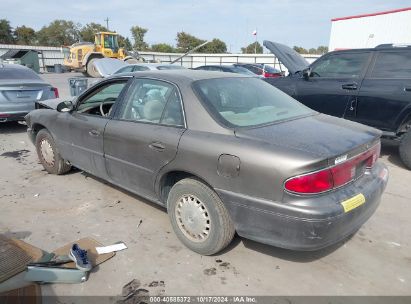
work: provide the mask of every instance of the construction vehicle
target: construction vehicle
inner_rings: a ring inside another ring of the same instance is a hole
[[[96,70],[93,63],[96,59],[103,58],[114,58],[126,61],[128,63],[136,63],[144,60],[134,53],[127,52],[124,48],[120,48],[118,44],[118,34],[114,32],[99,32],[95,34],[95,42],[78,42],[63,50],[65,54],[64,65],[67,69],[82,72],[85,76],[100,77],[100,75]]]

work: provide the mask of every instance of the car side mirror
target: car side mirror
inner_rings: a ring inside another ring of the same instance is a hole
[[[63,101],[57,105],[56,110],[59,112],[72,112],[74,109],[74,104],[70,101]]]
[[[309,80],[309,79],[311,75],[311,68],[307,68],[303,70],[302,73],[303,77],[305,80]]]

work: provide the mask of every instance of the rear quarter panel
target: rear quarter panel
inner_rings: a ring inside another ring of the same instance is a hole
[[[183,135],[180,141],[177,155],[175,160],[162,169],[160,176],[171,171],[184,171],[197,176],[209,184],[212,188],[225,190],[256,197],[280,201],[283,195],[283,181],[301,170],[313,171],[322,165],[326,165],[326,160],[321,164],[320,159],[306,153],[268,144],[264,144],[251,140],[238,138],[233,135],[211,133],[199,131],[187,130]],[[221,154],[235,155],[240,161],[239,176],[231,177],[222,176],[218,171],[218,161]]]

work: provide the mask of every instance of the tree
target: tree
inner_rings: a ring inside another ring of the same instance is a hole
[[[222,40],[215,38],[203,47],[198,50],[199,52],[204,53],[225,53],[227,52],[227,48],[226,44]]]
[[[300,54],[308,54],[308,52],[305,48],[297,46],[294,46],[293,49]]]
[[[251,44],[250,44],[246,47],[241,48],[242,53],[245,54],[255,54],[253,53],[262,54],[263,52],[263,48],[259,42],[257,41]]]
[[[15,40],[17,44],[26,45],[34,45],[36,42],[36,34],[35,30],[29,27],[27,27],[23,25],[24,26],[17,27],[15,28],[14,33]]]
[[[194,36],[184,32],[179,32],[178,31],[176,41],[177,39],[177,48],[179,52],[186,52],[205,42],[205,40],[200,39]]]
[[[53,46],[57,46],[68,45],[72,44],[78,40],[79,36],[79,31],[80,25],[76,24],[71,21],[63,20],[53,20],[48,26],[44,26],[41,30],[37,32],[38,39],[39,45]]]
[[[0,19],[0,43],[7,44],[14,43],[14,37],[13,39],[12,29],[8,20],[4,19]]]
[[[149,49],[148,48],[148,44],[144,41],[144,37],[148,30],[148,29],[143,28],[138,26],[132,26],[130,30],[133,38],[134,40],[134,46],[133,44],[134,49],[141,51]]]
[[[108,31],[108,29],[102,25],[97,23],[92,23],[94,22],[87,24],[81,28],[80,33],[80,35],[83,41],[94,42],[94,38],[96,33],[101,32]]]
[[[308,54],[317,54],[317,49],[313,48],[311,48],[308,50]]]
[[[126,50],[132,50],[132,46],[131,42],[128,37],[126,39],[124,36],[120,35],[118,35],[118,39],[119,47],[124,48]]]
[[[324,54],[328,52],[328,47],[326,46],[318,46],[317,50],[317,54]]]
[[[159,44],[155,44],[151,45],[151,50],[155,52],[171,53],[175,52],[175,48],[172,46],[166,43],[157,43]]]

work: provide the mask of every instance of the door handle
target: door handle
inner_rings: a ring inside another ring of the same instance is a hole
[[[357,90],[358,86],[357,87],[357,83],[346,83],[348,84],[343,84],[342,87],[342,89],[349,90]]]
[[[411,92],[411,87],[404,87],[404,91],[407,92]]]
[[[159,142],[152,142],[149,146],[151,149],[159,151],[163,151],[165,149],[165,145],[163,143]]]
[[[100,134],[100,132],[96,130],[91,130],[90,132],[89,130],[89,135],[94,136],[99,136]]]

